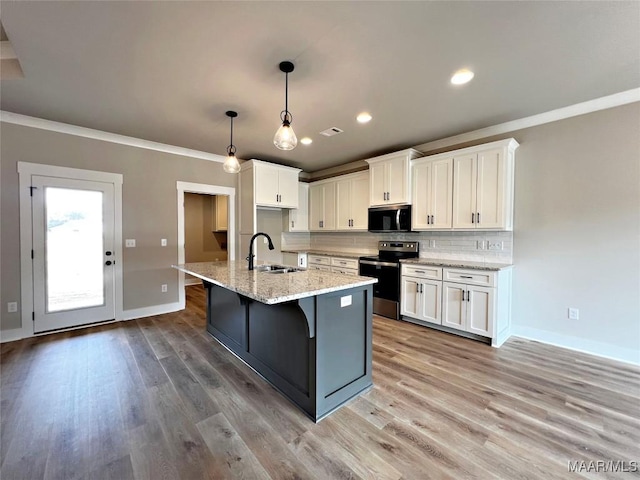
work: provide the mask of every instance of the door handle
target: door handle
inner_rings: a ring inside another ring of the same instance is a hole
[[[105,262],[105,265],[109,266],[112,265],[112,262],[108,260],[108,261]]]

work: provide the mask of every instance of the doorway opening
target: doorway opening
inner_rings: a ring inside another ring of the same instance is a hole
[[[235,188],[177,181],[178,199],[178,263],[182,264],[191,262],[235,260],[236,239],[235,234]],[[185,286],[202,282],[179,272],[179,300],[180,308],[185,308],[186,303]]]

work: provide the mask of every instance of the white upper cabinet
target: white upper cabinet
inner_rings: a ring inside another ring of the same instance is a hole
[[[369,172],[361,172],[359,173],[342,176],[336,181],[336,230],[367,230],[369,198]]]
[[[252,160],[255,179],[255,204],[258,206],[263,206],[285,208],[298,208],[298,178],[300,170],[294,168]]]
[[[416,159],[412,161],[412,230],[513,230],[514,166],[515,151],[519,144],[513,139],[509,139]]]
[[[413,196],[412,201],[412,230],[452,229],[453,181],[453,157],[432,160],[420,159],[414,161],[412,167]]]
[[[322,182],[311,184],[309,188],[309,231],[318,231],[335,230],[336,200],[336,181],[322,181]]]
[[[391,204],[411,204],[410,161],[421,154],[417,151],[412,149],[408,149],[403,151],[397,152],[366,160],[370,168],[369,206],[381,206]]]
[[[453,153],[453,229],[462,229],[513,230],[513,223],[514,157],[518,143],[513,139],[509,139],[466,149]]]
[[[298,208],[285,210],[283,214],[284,222],[284,230],[290,232],[304,232],[309,230],[309,184],[304,182],[298,182]]]

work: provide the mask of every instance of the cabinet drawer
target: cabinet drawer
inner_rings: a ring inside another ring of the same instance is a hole
[[[404,275],[426,279],[441,280],[443,272],[442,267],[438,267],[423,265],[402,265],[402,275]]]
[[[331,265],[342,268],[354,269],[357,270],[359,266],[357,259],[342,258],[336,257],[331,257]]]
[[[331,267],[331,272],[336,273],[344,274],[354,276],[358,276],[358,270],[356,269],[337,267],[333,266],[335,267]]]
[[[443,280],[446,282],[451,282],[462,283],[470,285],[475,285],[492,287],[495,286],[495,272],[476,270],[465,270],[444,268],[443,273]]]
[[[327,266],[331,264],[331,257],[318,255],[309,255],[308,259],[308,263],[310,264],[323,265],[327,265]]]
[[[310,264],[308,268],[311,270],[318,270],[322,271],[331,272],[331,267],[329,266],[313,264]]]

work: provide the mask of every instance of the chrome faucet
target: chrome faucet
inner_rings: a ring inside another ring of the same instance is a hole
[[[248,261],[248,270],[254,270],[254,259],[255,255],[253,253],[253,248],[254,240],[259,236],[265,236],[268,241],[268,246],[269,250],[273,250],[274,246],[271,239],[269,235],[263,232],[258,232],[252,236],[250,241],[249,254],[246,258]]]

